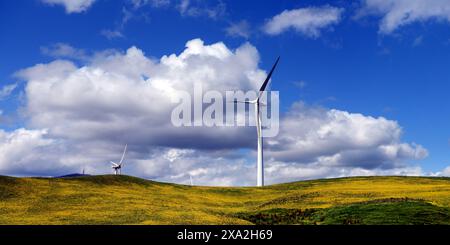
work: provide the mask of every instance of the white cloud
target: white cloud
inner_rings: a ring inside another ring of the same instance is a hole
[[[376,118],[338,110],[328,110],[320,108],[308,107],[301,103],[295,103],[280,124],[280,133],[278,137],[270,141],[270,149],[266,152],[266,156],[271,157],[279,161],[307,164],[313,163],[322,165],[340,167],[360,167],[366,169],[402,167],[404,160],[413,159],[421,159],[427,156],[427,151],[420,145],[403,143],[400,141],[401,129],[397,122],[388,120],[382,117]]]
[[[15,82],[14,84],[10,84],[3,86],[0,90],[0,101],[6,98],[14,91],[17,86],[17,85]]]
[[[429,175],[435,177],[450,177],[450,166],[449,166],[445,167],[445,168],[441,170],[436,172],[432,172],[427,175]]]
[[[65,9],[67,14],[74,13],[80,13],[85,11],[97,0],[40,0],[43,2],[50,5],[62,5]]]
[[[92,141],[113,142],[120,144],[127,142],[131,145],[142,145],[141,151],[145,152],[153,146],[184,147],[207,149],[242,147],[253,141],[249,138],[235,142],[237,137],[254,131],[250,128],[225,128],[218,130],[211,128],[174,128],[170,121],[170,114],[175,105],[169,100],[180,90],[192,91],[193,84],[197,82],[203,84],[204,90],[211,89],[222,91],[239,88],[252,89],[258,87],[266,74],[258,68],[259,57],[255,47],[245,44],[235,50],[230,50],[222,42],[206,46],[199,38],[188,42],[184,51],[180,55],[174,54],[162,57],[159,61],[148,58],[139,49],[132,47],[125,53],[108,53],[94,57],[89,65],[78,67],[70,61],[57,60],[47,64],[39,64],[18,72],[18,76],[27,81],[26,91],[26,107],[25,112],[29,118],[29,125],[35,128],[48,128],[52,137],[88,142]]]
[[[43,161],[41,149],[51,144],[52,140],[43,138],[47,134],[46,130],[29,130],[21,128],[10,132],[5,132],[4,130],[0,130],[0,170],[3,173],[13,173],[15,172],[24,173],[36,171],[43,173],[41,171],[49,170],[49,168],[56,168],[59,166],[49,166],[49,164]]]
[[[445,176],[446,176],[450,177],[450,166],[446,167],[440,174],[440,175]]]
[[[85,51],[81,49],[77,49],[68,44],[64,43],[57,43],[47,46],[41,46],[40,49],[42,54],[50,56],[54,58],[68,58],[73,59],[84,60],[88,59],[88,56]]]
[[[184,150],[169,148],[161,148],[151,153],[149,158],[137,161],[135,165],[137,171],[142,174],[151,178],[156,178],[164,181],[189,184],[191,175],[197,185],[212,185],[219,186],[242,185],[252,185],[255,179],[253,175],[255,171],[253,165],[246,164],[245,159],[240,157],[234,158],[231,151],[219,151],[215,152],[199,150]]]
[[[225,30],[227,35],[234,37],[242,37],[247,39],[249,38],[251,33],[250,25],[247,20],[242,20],[242,21],[235,23],[231,23]]]
[[[383,34],[389,34],[395,31],[401,27],[416,22],[423,22],[433,20],[449,22],[450,20],[450,0],[362,0],[363,4],[356,17],[359,18],[364,16],[373,15],[381,16],[382,18],[379,27],[379,32]]]
[[[293,29],[299,33],[311,38],[316,38],[320,36],[322,30],[330,26],[340,22],[343,9],[326,5],[321,7],[314,7],[302,8],[290,10],[286,10],[267,21],[263,28],[264,32],[271,35],[277,35],[290,29]]]
[[[270,183],[280,183],[296,181],[300,179],[305,180],[309,179],[330,178],[336,178],[354,176],[408,176],[422,176],[424,174],[421,168],[417,166],[408,166],[385,169],[380,168],[372,169],[367,169],[359,167],[336,167],[315,163],[300,165],[294,163],[276,162],[272,162],[266,168],[266,180]]]
[[[257,89],[266,74],[259,67],[259,54],[255,47],[247,43],[233,50],[220,42],[208,45],[198,38],[186,43],[186,49],[178,54],[166,55],[158,59],[151,59],[136,47],[129,48],[125,53],[114,51],[99,53],[88,59],[86,64],[79,66],[67,60],[58,60],[45,64],[40,64],[21,70],[16,74],[26,81],[25,92],[26,102],[24,110],[29,128],[47,130],[43,131],[25,130],[40,133],[28,144],[29,154],[25,150],[16,156],[31,156],[25,159],[5,159],[10,169],[3,168],[3,172],[19,174],[43,174],[36,168],[29,167],[38,162],[45,163],[45,173],[57,175],[86,168],[90,174],[110,173],[109,160],[119,159],[124,144],[128,142],[129,148],[124,173],[159,180],[188,184],[190,174],[194,177],[194,183],[205,185],[252,185],[255,181],[255,131],[253,127],[208,128],[204,127],[188,128],[174,128],[170,122],[170,113],[174,106],[169,99],[180,90],[192,91],[193,83],[200,82],[205,90],[212,89],[220,91],[240,89],[244,90]],[[370,174],[414,174],[421,170],[416,167],[408,165],[407,161],[424,158],[428,151],[418,145],[401,142],[401,128],[395,121],[336,110],[312,107],[298,103],[281,118],[280,135],[275,138],[267,138],[266,145],[267,182],[272,183],[309,178]],[[15,132],[3,132],[5,136]]]

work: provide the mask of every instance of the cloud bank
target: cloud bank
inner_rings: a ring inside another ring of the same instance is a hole
[[[256,130],[250,127],[173,127],[170,121],[172,109],[176,106],[171,100],[180,90],[192,93],[194,83],[201,83],[204,90],[213,89],[222,92],[228,90],[256,90],[267,74],[260,66],[259,54],[256,48],[247,42],[233,50],[221,42],[208,44],[199,39],[194,39],[187,42],[184,50],[178,54],[168,54],[157,59],[151,58],[135,46],[123,52],[115,51],[101,52],[91,55],[82,66],[66,59],[57,59],[49,63],[40,64],[18,71],[17,75],[26,83],[24,91],[25,101],[22,110],[27,119],[26,128],[0,132],[0,169],[4,174],[25,175],[58,175],[85,170],[91,174],[112,173],[108,161],[119,159],[125,142],[129,146],[124,173],[152,179],[187,184],[191,175],[197,185],[253,185],[256,179],[255,152]],[[298,101],[280,119],[280,135],[265,140],[267,183],[274,183],[313,178],[381,174],[401,174],[416,175],[421,173],[421,169],[407,162],[427,157],[427,150],[418,144],[401,142],[401,128],[397,122],[380,117],[376,118],[356,113],[310,106]]]

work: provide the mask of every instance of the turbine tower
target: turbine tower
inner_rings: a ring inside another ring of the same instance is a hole
[[[123,162],[127,148],[127,144],[126,144],[124,149],[123,154],[119,163],[116,163],[112,161],[110,161],[112,165],[112,169],[114,170],[114,174],[116,175],[121,174],[121,169],[123,165]]]
[[[262,127],[261,112],[260,107],[266,105],[260,101],[262,95],[265,90],[268,83],[279,61],[280,57],[279,56],[270,71],[259,90],[258,96],[255,100],[249,101],[235,101],[235,103],[242,103],[253,104],[255,107],[255,117],[257,132],[257,186],[260,187],[264,186],[264,173],[263,152],[263,148]]]

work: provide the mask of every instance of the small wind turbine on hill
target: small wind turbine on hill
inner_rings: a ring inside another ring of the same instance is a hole
[[[121,169],[123,165],[123,161],[126,153],[127,148],[127,144],[126,143],[120,162],[118,163],[116,163],[112,161],[109,162],[112,164],[112,169],[114,170],[114,174],[116,175],[121,174]]]
[[[235,101],[235,103],[239,103],[254,104],[255,108],[255,118],[257,130],[257,186],[264,186],[264,175],[263,152],[263,147],[262,130],[262,126],[260,106],[266,105],[260,101],[262,95],[265,90],[268,83],[279,61],[280,57],[278,57],[272,68],[266,78],[259,90],[258,96],[255,100],[249,101]]]

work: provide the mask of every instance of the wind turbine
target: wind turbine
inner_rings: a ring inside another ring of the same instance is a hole
[[[127,148],[127,144],[126,144],[124,149],[123,154],[119,163],[116,163],[112,161],[109,162],[112,164],[112,169],[114,170],[114,174],[116,175],[121,174],[121,169],[123,165],[123,162]]]
[[[235,101],[235,103],[240,103],[253,104],[255,107],[255,117],[257,132],[257,186],[261,187],[264,186],[264,174],[263,151],[262,127],[260,107],[266,105],[260,101],[262,95],[265,90],[268,83],[279,61],[280,57],[278,57],[272,68],[263,83],[259,91],[258,97],[254,100],[248,101]]]

